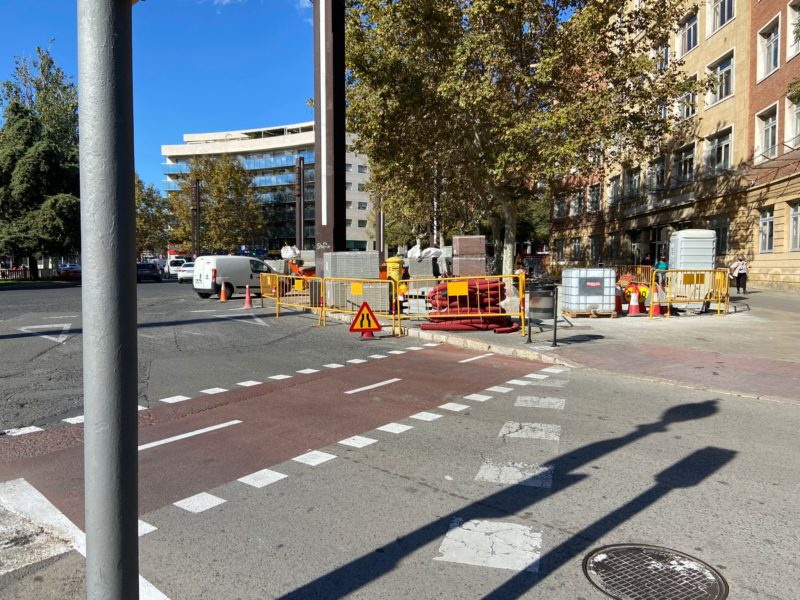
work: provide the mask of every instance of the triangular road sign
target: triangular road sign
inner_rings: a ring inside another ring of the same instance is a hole
[[[367,302],[363,302],[360,308],[356,314],[352,323],[349,329],[350,332],[360,333],[381,331],[382,327],[381,326]]]
[[[20,331],[42,337],[60,344],[64,343],[69,337],[71,323],[65,323],[59,324],[55,323],[53,324],[34,326],[30,326],[19,328]],[[61,333],[56,336],[50,335],[43,333],[37,333],[37,330],[46,330],[50,332],[61,327]]]

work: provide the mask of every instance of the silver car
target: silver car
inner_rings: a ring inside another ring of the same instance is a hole
[[[192,282],[194,270],[194,262],[184,262],[180,267],[177,272],[177,279],[178,283]]]

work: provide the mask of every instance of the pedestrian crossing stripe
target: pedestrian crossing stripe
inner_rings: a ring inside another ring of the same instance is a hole
[[[348,331],[357,333],[381,331],[382,327],[381,326],[367,302],[363,302],[355,316]]]

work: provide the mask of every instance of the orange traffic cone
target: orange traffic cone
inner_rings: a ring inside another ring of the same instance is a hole
[[[375,339],[375,337],[372,331],[367,331],[365,332],[361,332],[361,340],[366,340]]]
[[[629,306],[628,311],[628,316],[639,316],[642,314],[640,309],[639,296],[639,291],[638,287],[635,283],[631,283],[626,289],[630,294]]]
[[[656,284],[653,295],[651,297],[651,307],[650,316],[663,316],[665,313],[665,309],[661,305],[661,295],[662,289],[660,285]]]
[[[223,283],[220,290],[219,295],[219,302],[223,303],[227,302],[227,291],[224,283]]]
[[[250,290],[250,286],[248,285],[247,284],[246,289],[244,307],[242,308],[247,309],[251,309],[253,308]]]

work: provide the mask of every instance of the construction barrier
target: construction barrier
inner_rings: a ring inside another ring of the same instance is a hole
[[[649,316],[652,320],[654,309],[654,304],[666,305],[666,314],[669,318],[673,304],[680,306],[696,303],[703,304],[703,310],[707,310],[713,302],[717,304],[717,315],[727,314],[729,307],[729,278],[727,269],[714,269],[712,270],[674,270],[654,271],[651,276],[650,285],[651,292]]]
[[[400,334],[400,324],[396,309],[397,297],[397,282],[391,279],[383,280],[375,279],[337,278],[326,277],[322,280],[323,284],[323,292],[322,323],[326,324],[327,314],[337,313],[355,316],[363,303],[367,302],[378,321],[384,326],[390,323],[392,335]]]
[[[400,299],[398,317],[400,328],[403,320],[425,319],[439,324],[456,321],[467,329],[492,329],[500,331],[515,330],[515,326],[508,325],[502,326],[501,322],[515,318],[519,320],[521,333],[525,335],[524,303],[521,297],[525,289],[525,274],[461,277],[451,278],[428,278],[403,280],[399,282]]]
[[[276,318],[280,317],[281,307],[288,307],[300,310],[318,311],[318,324],[324,324],[324,278],[293,275],[266,274],[262,273],[260,277],[260,286],[261,304],[263,308],[265,299],[274,301],[276,309]]]
[[[644,283],[649,284],[651,280],[653,269],[653,267],[649,265],[625,265],[621,266],[615,267],[617,281],[624,279],[638,283]]]

